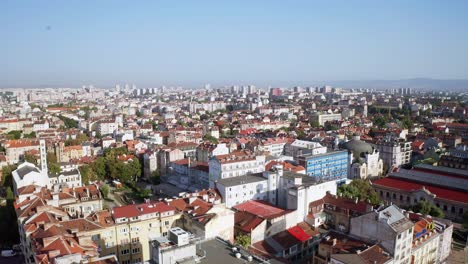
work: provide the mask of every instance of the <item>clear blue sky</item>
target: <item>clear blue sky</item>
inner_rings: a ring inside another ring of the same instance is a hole
[[[206,1],[201,0],[185,1],[62,1],[31,1],[1,0],[0,8],[0,87],[11,86],[56,85],[78,86],[83,84],[110,85],[128,82],[143,86],[170,85],[174,84],[233,83],[275,84],[275,82],[290,83],[318,80],[398,79],[423,77],[449,79],[468,79],[468,0],[449,0],[353,1],[349,0],[335,1],[240,1],[228,0]]]

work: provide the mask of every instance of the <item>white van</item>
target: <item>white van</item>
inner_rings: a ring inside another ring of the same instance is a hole
[[[12,251],[14,250],[8,249],[6,250],[2,250],[1,252],[1,256],[4,257],[11,257],[16,256],[16,252]]]

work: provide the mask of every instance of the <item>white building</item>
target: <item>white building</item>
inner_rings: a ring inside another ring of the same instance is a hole
[[[287,139],[281,138],[269,138],[266,140],[261,142],[261,143],[258,148],[260,152],[261,151],[269,152],[271,156],[277,157],[281,156],[284,152],[284,149],[287,142]]]
[[[320,182],[313,178],[305,175],[283,170],[282,166],[278,165],[273,168],[274,171],[267,171],[262,174],[250,175],[221,179],[215,184],[226,205],[229,208],[250,200],[262,200],[285,209],[296,210],[297,223],[304,220],[309,211],[309,206],[310,202],[320,199],[328,192],[335,195],[337,190],[337,185],[335,181]]]
[[[25,186],[31,185],[35,185],[45,187],[49,185],[49,179],[47,173],[44,173],[38,168],[33,164],[28,162],[23,162],[25,163],[20,164],[17,169],[12,172],[13,180],[13,189],[15,196],[18,196],[17,190]]]
[[[317,121],[320,126],[323,126],[326,122],[331,121],[341,121],[342,119],[342,114],[340,113],[316,113],[312,115],[312,119],[315,121]]]
[[[42,120],[34,122],[33,127],[33,131],[35,132],[43,130],[49,129],[49,122],[46,120]]]
[[[82,185],[82,178],[79,170],[76,165],[75,165],[68,163],[61,163],[60,166],[61,172],[57,174],[49,174],[49,186],[59,185],[61,187],[70,187],[68,188],[81,187]]]
[[[379,211],[374,211],[357,217],[351,218],[351,225],[350,234],[362,238],[380,241],[380,245],[394,257],[394,264],[405,263],[410,263],[412,254],[413,230],[414,225],[412,221],[402,213],[398,207],[394,205],[388,207]]]
[[[397,138],[388,137],[378,142],[377,141],[376,146],[380,153],[380,157],[383,161],[383,162],[387,167],[389,169],[410,163],[411,156],[412,152],[412,143],[408,141],[404,141]]]
[[[265,165],[265,156],[261,155],[256,155],[251,152],[247,151],[235,151],[229,154],[214,156],[208,161],[209,171],[210,184],[210,188],[214,187],[217,180],[221,179],[241,176],[253,173],[259,173],[264,171]]]
[[[111,120],[105,120],[107,121],[102,121],[98,123],[97,132],[101,133],[99,134],[101,135],[105,135],[112,134],[118,129],[118,125],[115,121]]]
[[[308,154],[316,155],[321,154],[323,154],[327,152],[327,148],[319,143],[317,142],[308,141],[300,140],[297,139],[290,143],[285,144],[284,148],[284,152],[286,156],[290,156],[294,158],[295,159],[300,156]]]

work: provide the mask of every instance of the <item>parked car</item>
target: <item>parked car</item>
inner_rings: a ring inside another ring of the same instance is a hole
[[[4,257],[11,257],[16,256],[16,252],[14,250],[10,249],[5,249],[7,250],[2,250],[1,252],[1,256]]]

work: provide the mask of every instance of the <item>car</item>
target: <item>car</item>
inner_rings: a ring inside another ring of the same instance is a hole
[[[11,257],[16,256],[16,252],[14,250],[10,249],[6,249],[1,251],[1,256],[4,257]]]

